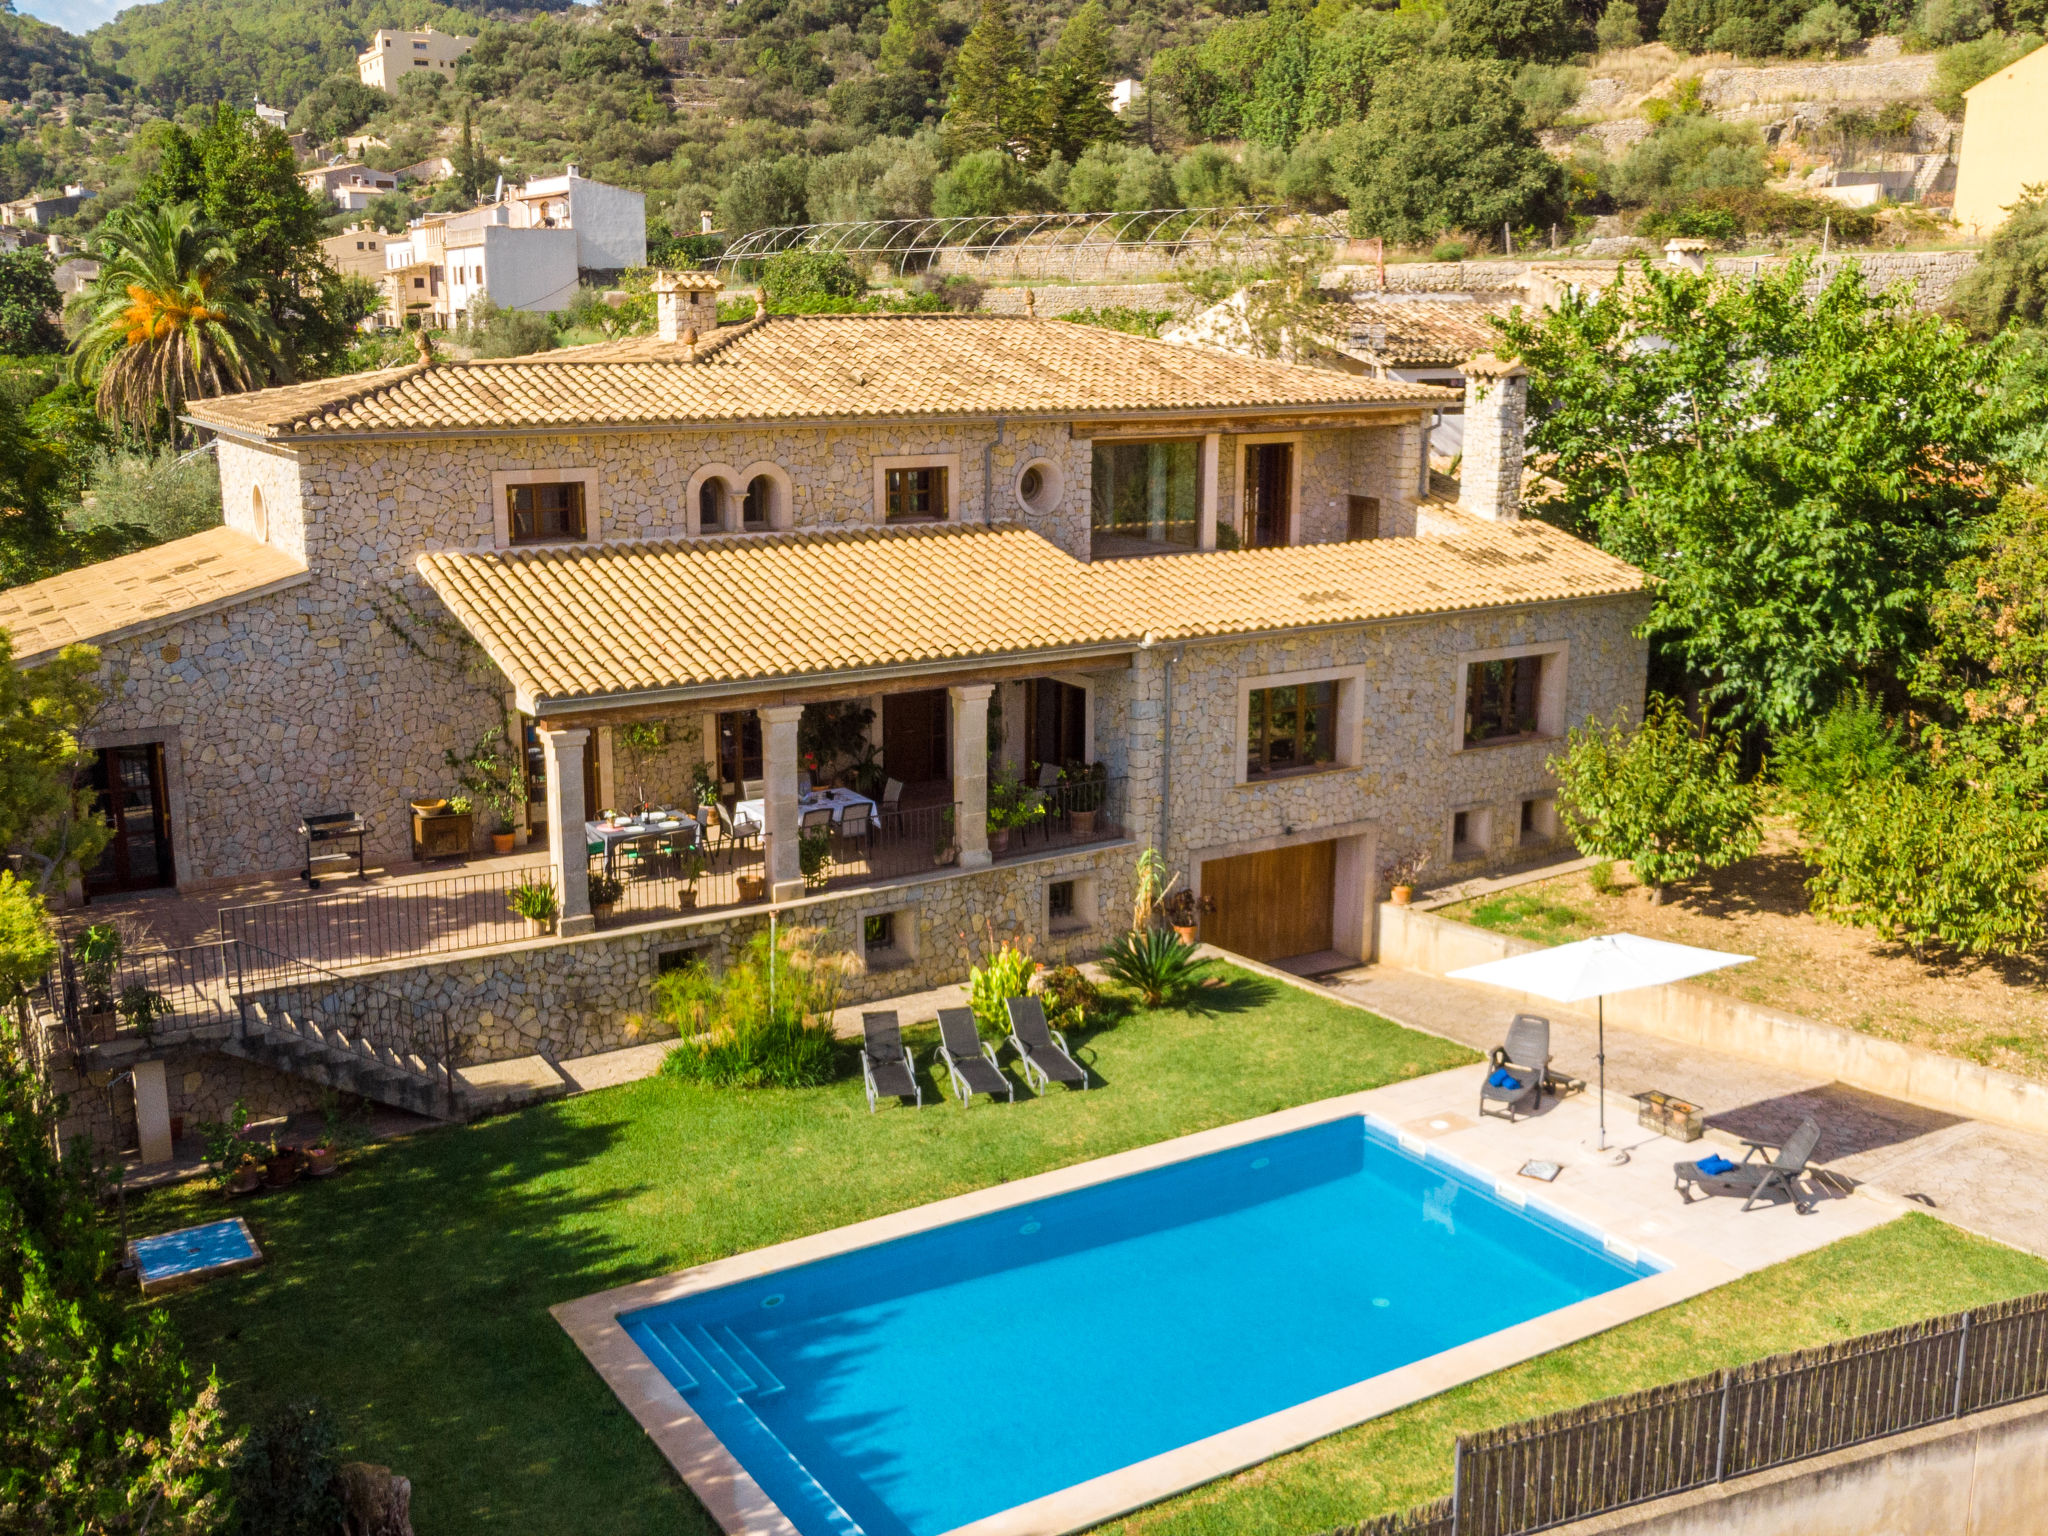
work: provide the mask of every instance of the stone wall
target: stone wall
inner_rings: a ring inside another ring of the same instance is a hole
[[[261,1120],[320,1108],[324,1086],[279,1072],[267,1066],[195,1046],[166,1048],[163,1052],[169,1113],[188,1137],[198,1136],[201,1122],[227,1120],[236,1101],[244,1101],[253,1118]],[[126,1084],[98,1087],[74,1072],[62,1053],[52,1060],[51,1086],[66,1099],[59,1132],[66,1141],[85,1134],[103,1151],[135,1146],[137,1138],[132,1094]]]
[[[1931,91],[1938,58],[1931,54],[1907,55],[1876,62],[1854,61],[1711,69],[1700,75],[1702,96],[1709,106],[1717,108],[1757,102],[1892,102],[1925,96]]]
[[[1055,318],[1076,310],[1116,307],[1148,311],[1167,311],[1183,316],[1198,307],[1182,284],[1167,282],[1115,284],[1086,284],[1052,283],[1031,288],[1032,310],[1040,317]],[[1026,313],[1025,286],[991,288],[983,294],[981,309],[994,314],[1020,315]]]

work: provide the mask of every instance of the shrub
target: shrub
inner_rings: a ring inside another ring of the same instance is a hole
[[[1600,859],[1588,868],[1588,884],[1594,894],[1604,897],[1613,895],[1618,888],[1615,873],[1614,861],[1610,859]]]
[[[1872,928],[1919,951],[1932,941],[1964,954],[2018,955],[2036,947],[2044,933],[2040,873],[2048,858],[2042,818],[2010,800],[1946,778],[1920,784],[1901,770],[1875,782],[1857,784],[1825,801],[1817,818],[1817,839],[1806,856],[1817,872],[1807,881],[1816,914],[1837,922]]]
[[[510,893],[509,906],[512,913],[550,929],[559,915],[559,901],[551,882],[524,882],[514,887]]]
[[[1823,806],[1835,797],[1902,772],[1912,774],[1918,760],[1897,722],[1887,719],[1877,701],[1867,695],[1850,695],[1840,699],[1810,730],[1774,742],[1771,764],[1775,779],[1791,799],[1804,829],[1815,834]]]
[[[186,460],[168,451],[160,453],[115,449],[96,452],[88,472],[89,487],[78,508],[66,519],[79,532],[103,530],[136,547],[172,540],[219,526],[222,521],[220,476],[214,455],[207,453]]]
[[[1786,35],[1785,45],[1789,52],[1836,55],[1859,40],[1862,34],[1854,13],[1834,0],[1824,0],[1810,9]]]
[[[1157,338],[1174,317],[1171,310],[1142,310],[1124,306],[1105,306],[1066,311],[1057,317],[1067,322],[1093,325],[1126,333]]]
[[[1761,843],[1758,785],[1742,780],[1736,739],[1697,729],[1676,700],[1653,694],[1644,722],[1632,730],[1594,720],[1571,732],[1565,752],[1549,764],[1560,780],[1557,804],[1564,827],[1583,852],[1601,859],[1630,859],[1638,879],[1660,895],[1664,886],[1750,857]]]
[[[1040,970],[1031,983],[1032,991],[1039,997],[1051,1027],[1069,1036],[1085,1027],[1091,1012],[1099,1003],[1099,989],[1074,965],[1061,965]]]
[[[233,1493],[236,1536],[331,1536],[340,1526],[342,1507],[337,1485],[336,1431],[327,1408],[315,1400],[276,1406],[251,1430],[231,1465],[230,1484]]]
[[[1596,26],[1596,41],[1601,51],[1615,51],[1640,46],[1645,39],[1638,7],[1629,0],[1611,0],[1602,14]]]
[[[1757,187],[1714,187],[1660,202],[1639,224],[1636,232],[1650,238],[1671,234],[1696,234],[1708,238],[1726,238],[1735,234],[1819,234],[1824,226],[1831,227],[1837,239],[1852,243],[1869,239],[1877,231],[1877,218],[1870,209],[1847,209],[1824,198]]]
[[[551,349],[555,346],[554,330],[548,315],[501,307],[486,298],[478,301],[461,335],[462,342],[472,348],[475,356],[486,358],[505,358],[523,356]]]
[[[1159,1007],[1174,1001],[1199,979],[1209,962],[1196,958],[1195,948],[1169,929],[1149,928],[1126,931],[1106,948],[1101,964],[1106,975],[1137,992],[1148,1006]]]
[[[816,957],[795,935],[784,933],[772,947],[767,932],[757,933],[720,976],[697,964],[661,974],[655,982],[657,1013],[683,1038],[664,1058],[663,1074],[713,1086],[795,1088],[816,1086],[831,1080],[838,1071],[839,1046],[831,1024],[842,980],[838,963]]]
[[[1935,81],[1929,98],[1939,110],[1952,117],[1961,115],[1964,107],[1963,92],[2041,46],[2042,38],[2028,33],[2010,35],[1994,32],[1970,41],[1944,49],[1937,62]]]
[[[1675,195],[1727,187],[1761,188],[1770,172],[1760,136],[1754,129],[1701,115],[1683,114],[1671,117],[1648,138],[1633,147],[1613,169],[1610,189],[1619,202],[1644,204]]]
[[[799,248],[782,252],[767,259],[762,266],[761,285],[764,297],[770,303],[816,297],[857,299],[866,292],[866,282],[844,254]]]
[[[1528,64],[1516,76],[1514,90],[1523,105],[1525,123],[1532,128],[1549,128],[1560,124],[1576,105],[1583,90],[1586,78],[1586,71],[1567,65]]]
[[[2035,195],[2023,197],[1993,234],[1975,265],[1958,281],[1953,302],[1957,312],[1978,338],[1991,338],[2013,321],[2037,327],[2048,319],[2048,197],[2037,189]]]
[[[1009,1028],[1006,1004],[1008,999],[1028,995],[1031,983],[1040,966],[1024,946],[1005,940],[987,958],[984,963],[971,968],[969,978],[969,1002],[984,1037],[1000,1040],[1007,1035]]]
[[[996,215],[1041,207],[1052,201],[1041,186],[1035,183],[1027,169],[1005,149],[988,148],[965,155],[949,170],[938,175],[934,183],[932,205],[936,216]]]
[[[1922,42],[1944,47],[1976,40],[1991,31],[1997,21],[1993,8],[1986,0],[1921,0],[1910,26],[1911,33]]]
[[[1444,263],[1454,263],[1463,262],[1468,256],[1468,247],[1464,242],[1455,240],[1441,240],[1434,245],[1430,254],[1430,261]]]

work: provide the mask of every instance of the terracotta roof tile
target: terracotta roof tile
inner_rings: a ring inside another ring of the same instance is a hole
[[[1063,651],[1132,649],[1145,641],[1214,637],[1637,591],[1644,580],[1635,569],[1544,524],[1494,525],[1472,520],[1472,531],[1441,539],[1411,539],[1083,562],[1019,526],[844,531],[419,556],[420,572],[516,685],[524,708],[555,701],[783,681]]]
[[[305,578],[307,569],[292,556],[223,526],[145,550],[0,592],[0,626],[12,636],[16,662],[37,660],[73,643],[98,643]]]
[[[479,430],[691,422],[876,420],[957,415],[1074,416],[1368,408],[1449,398],[1428,386],[1394,384],[1279,363],[1228,357],[1070,322],[981,315],[771,317],[711,332],[694,347],[645,338],[499,360],[446,361],[202,401],[188,408],[193,422],[234,432],[286,439],[362,433],[440,434]]]
[[[1329,324],[1334,341],[1345,351],[1385,366],[1455,365],[1479,353],[1493,352],[1501,343],[1501,335],[1487,322],[1491,316],[1506,315],[1514,300],[1460,301],[1367,298],[1331,306]]]

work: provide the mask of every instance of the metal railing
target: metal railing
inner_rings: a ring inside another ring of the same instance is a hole
[[[397,884],[344,888],[326,894],[219,910],[219,930],[225,939],[246,941],[257,955],[275,955],[327,967],[341,967],[488,947],[533,937],[532,926],[511,908],[512,893],[519,886],[551,882],[546,865],[524,865]]]
[[[44,1002],[66,1047],[74,1051],[127,1039],[149,1044],[179,1040],[231,1028],[236,1016],[232,943],[209,941],[177,948],[125,952],[102,972],[79,961],[69,948],[62,949],[43,986]]]
[[[1452,1499],[1340,1530],[1340,1536],[1519,1536],[2048,1393],[2048,1291],[1638,1392],[1459,1438],[1455,1449]]]
[[[1127,813],[1127,779],[1112,778],[1092,781],[1064,782],[1033,792],[1043,808],[1043,815],[1032,823],[1012,829],[1006,848],[994,854],[998,858],[1012,858],[1060,847],[1114,840],[1122,836]]]

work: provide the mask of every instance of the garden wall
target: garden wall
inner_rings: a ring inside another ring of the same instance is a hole
[[[1606,1016],[1619,1027],[1848,1084],[1876,1094],[1952,1114],[2048,1133],[2048,1085],[1915,1047],[1735,1000],[1692,985],[1679,984],[1615,995],[1606,1001]],[[1380,906],[1377,957],[1381,963],[1436,975],[1546,947],[1391,903]],[[1490,988],[1537,1012],[1557,1005],[1529,994]]]
[[[2042,1467],[2048,1464],[2048,1402],[2037,1400],[1997,1409],[1558,1528],[1555,1536],[1863,1536],[1867,1533],[1941,1532],[1948,1536],[2033,1536],[2041,1530]]]

